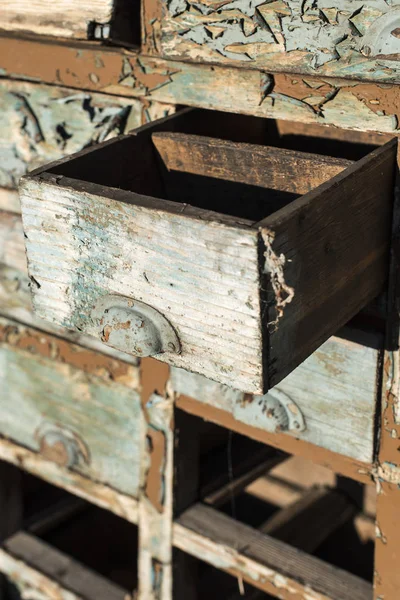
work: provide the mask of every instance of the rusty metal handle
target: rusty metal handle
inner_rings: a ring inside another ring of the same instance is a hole
[[[267,428],[276,431],[287,431],[300,432],[306,430],[306,424],[302,412],[295,402],[284,393],[278,389],[274,388],[265,395],[258,398],[263,413],[269,426]]]
[[[103,342],[121,351],[140,357],[155,356],[162,353],[180,353],[181,347],[178,337],[173,327],[163,315],[155,309],[139,301],[122,296],[114,295],[108,295],[101,298],[96,304],[91,315],[91,323],[88,332],[98,338]]]
[[[83,441],[74,433],[56,424],[47,423],[43,423],[36,432],[35,436],[38,441],[39,447],[39,451],[42,457],[62,467],[71,468],[78,466],[80,462],[88,464],[90,461],[89,452]]]

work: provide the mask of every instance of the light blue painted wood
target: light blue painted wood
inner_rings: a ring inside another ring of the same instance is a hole
[[[136,374],[131,380],[128,370],[125,374],[115,372],[113,379],[104,367],[93,368],[93,373],[85,372],[83,364],[81,369],[64,362],[57,349],[57,338],[48,357],[42,356],[29,345],[29,333],[26,328],[10,321],[1,318],[0,324],[3,340],[0,346],[0,434],[38,452],[46,431],[58,430],[77,440],[81,450],[79,461],[74,470],[96,481],[109,484],[118,491],[137,497],[139,486],[140,451],[139,429],[140,397],[138,392]],[[78,352],[85,361],[85,351],[71,345],[71,353]],[[51,337],[43,335],[42,339],[45,349]],[[28,339],[26,349],[20,349],[24,338]]]

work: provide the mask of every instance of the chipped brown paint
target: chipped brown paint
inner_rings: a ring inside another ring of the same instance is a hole
[[[129,97],[150,98],[159,102],[216,109],[274,118],[287,119],[304,123],[315,123],[365,131],[377,131],[398,133],[399,91],[397,86],[350,81],[346,79],[281,74],[269,75],[262,71],[250,70],[245,62],[241,69],[221,66],[212,66],[164,60],[141,55],[124,49],[100,48],[97,44],[76,42],[72,45],[57,44],[41,41],[0,36],[0,68],[7,77],[37,81]],[[142,116],[148,119],[149,110],[143,105]]]
[[[162,513],[164,509],[164,496],[163,492],[164,486],[164,471],[166,448],[166,441],[164,433],[153,428],[149,427],[147,433],[147,441],[149,449],[150,464],[146,475],[145,492],[147,497],[158,512]]]
[[[59,338],[22,325],[12,325],[0,323],[0,343],[4,344],[63,363],[67,364],[108,381],[114,381],[128,387],[137,388],[137,368],[128,364],[76,345]]]
[[[161,51],[160,41],[161,33],[161,28],[163,13],[162,3],[157,0],[150,0],[141,3],[142,19],[142,46],[144,51],[149,54],[159,54]]]

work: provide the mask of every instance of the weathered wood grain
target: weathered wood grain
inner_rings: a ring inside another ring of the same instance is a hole
[[[21,216],[0,210],[0,314],[17,320],[21,323],[34,327],[46,332],[54,334],[77,344],[113,357],[136,366],[139,362],[135,357],[128,355],[103,344],[95,338],[61,328],[37,317],[33,312],[30,288],[31,284],[27,270],[24,236]],[[132,368],[130,376],[135,376]],[[139,386],[138,375],[137,371],[137,385]]]
[[[0,188],[15,188],[21,176],[32,169],[134,128],[138,127],[148,120],[164,116],[171,111],[171,107],[149,101],[145,103],[136,100],[124,98],[112,98],[106,95],[62,87],[49,86],[4,79],[0,79],[0,129],[2,133],[2,140],[0,144]]]
[[[228,141],[193,135],[161,132],[152,135],[152,140],[160,155],[166,168],[170,170],[214,178],[298,194],[304,194],[336,175],[352,164],[351,161],[268,146],[259,146],[242,143],[233,144]]]
[[[3,393],[0,402],[0,434],[27,447],[60,464],[73,469],[91,479],[111,486],[120,491],[135,497],[139,493],[140,444],[139,427],[140,399],[137,389],[137,372],[136,368],[81,348],[59,339],[25,327],[9,320],[0,318],[0,376]],[[73,458],[68,454],[73,450]]]
[[[333,6],[328,0],[322,0],[317,7],[310,3],[301,4],[294,0],[280,0],[270,3],[261,0],[255,3],[245,0],[223,3],[217,1],[189,2],[180,3],[169,0],[146,0],[145,6],[151,6],[153,18],[147,32],[146,40],[157,40],[144,46],[148,52],[176,59],[225,64],[307,75],[315,75],[391,82],[395,83],[400,80],[396,60],[400,50],[400,42],[391,35],[391,29],[395,30],[399,22],[398,8],[379,0],[370,0],[366,3],[341,1]],[[378,51],[376,42],[384,35],[383,48]]]
[[[352,518],[356,512],[356,507],[347,496],[339,491],[316,486],[305,492],[298,501],[278,511],[259,528],[262,533],[275,536],[274,537],[306,552],[311,553],[335,531]]]
[[[310,76],[304,77],[277,73],[271,75],[262,70],[249,69],[244,62],[240,69],[224,66],[213,66],[166,60],[144,56],[120,48],[100,47],[96,44],[72,41],[68,45],[52,43],[47,40],[13,38],[2,35],[0,39],[0,72],[12,78],[29,80],[129,97],[144,97],[166,103],[200,107],[315,124],[328,125],[354,130],[398,133],[399,112],[398,87],[394,85],[381,86],[342,79]],[[381,76],[386,77],[389,71],[382,67]],[[339,135],[341,130],[332,130]]]
[[[48,600],[127,600],[127,594],[125,590],[116,584],[111,582],[43,541],[27,533],[20,531],[8,539],[0,550],[0,572],[4,573],[14,584],[21,594],[21,598],[42,598]]]
[[[293,597],[303,600],[365,600],[372,595],[371,584],[319,560],[267,535],[261,533],[209,507],[197,504],[186,511],[174,524],[174,542],[178,547],[195,556],[246,581],[268,593],[286,599]]]
[[[370,334],[356,342],[336,337],[327,341],[289,375],[270,391],[273,396],[275,388],[284,393],[293,400],[302,412],[306,423],[306,429],[300,433],[291,431],[279,433],[280,437],[295,437],[340,454],[371,463],[374,455],[374,422],[377,402],[376,391],[379,379],[380,349],[383,343],[382,335]],[[178,397],[182,395],[191,397],[209,406],[216,407],[232,415],[236,421],[268,431],[270,426],[262,410],[262,404],[256,396],[246,402],[243,392],[221,385],[202,376],[179,369],[171,368],[170,387]]]

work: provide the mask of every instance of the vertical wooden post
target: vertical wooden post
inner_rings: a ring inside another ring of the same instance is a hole
[[[141,452],[141,481],[139,503],[139,557],[138,562],[139,584],[138,589],[139,600],[172,600],[172,570],[173,468],[174,442],[173,399],[167,396],[165,390],[169,371],[167,367],[149,359],[143,362],[141,371],[142,377]]]
[[[174,481],[174,500],[173,513],[175,519],[186,509],[199,499],[200,453],[199,419],[180,410],[175,408],[175,458]],[[178,549],[173,550],[173,600],[198,600],[198,560]]]
[[[10,464],[4,462],[0,462],[0,541],[1,543],[8,537],[14,533],[21,527],[23,515],[22,492],[21,481],[22,475],[19,469]],[[0,600],[6,600],[8,595],[7,589],[8,585],[6,578],[0,574]]]
[[[174,394],[168,391],[167,386],[169,371],[167,366],[152,359],[147,359],[142,362],[141,376],[142,380],[142,475],[141,492],[139,502],[139,600],[197,600],[197,560],[179,550],[172,548],[172,520],[198,499],[199,490],[200,442],[198,427],[199,419],[174,408]]]
[[[400,596],[400,465],[400,365],[399,343],[400,287],[400,189],[400,178],[397,172],[396,183],[393,228],[393,236],[388,301],[388,311],[386,345],[384,354],[382,388],[382,403],[378,460],[374,470],[377,484],[377,502],[374,589],[374,600],[397,600]],[[398,165],[400,165],[399,156],[398,152]]]

